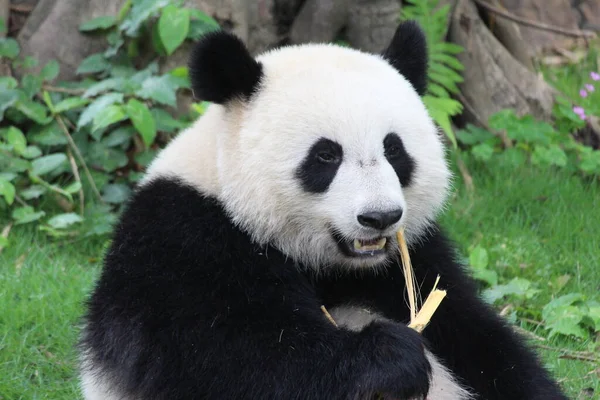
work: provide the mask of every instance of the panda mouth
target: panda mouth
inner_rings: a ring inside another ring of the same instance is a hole
[[[386,253],[389,241],[387,237],[379,237],[371,239],[360,239],[348,240],[343,238],[337,234],[333,234],[340,249],[346,256],[355,257],[371,257],[380,255]]]

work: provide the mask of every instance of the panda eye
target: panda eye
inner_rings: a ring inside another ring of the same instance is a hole
[[[329,152],[321,151],[323,152],[318,152],[316,155],[318,161],[322,163],[328,163],[326,164],[336,163],[339,161],[339,157]]]
[[[403,157],[405,153],[404,147],[401,141],[396,134],[388,134],[384,140],[384,153],[387,159],[397,159]]]
[[[388,149],[387,148],[385,153],[387,157],[395,157],[399,155],[400,155],[401,151],[400,147],[396,145],[392,145]]]

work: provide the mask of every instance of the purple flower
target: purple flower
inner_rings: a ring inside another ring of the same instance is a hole
[[[581,97],[585,98],[585,96],[586,98],[588,94],[586,90],[585,89],[581,89],[579,93]]]
[[[583,107],[578,106],[574,106],[573,109],[574,112],[578,115],[584,115],[585,113],[585,111]]]
[[[574,106],[573,109],[574,113],[575,113],[579,116],[581,120],[586,120],[587,117],[586,117],[584,108],[583,108],[579,106]]]
[[[600,74],[597,72],[591,72],[590,75],[591,79],[595,81],[599,81],[600,79]]]
[[[593,92],[595,89],[594,85],[590,84],[586,84],[585,87],[588,91],[589,92]]]

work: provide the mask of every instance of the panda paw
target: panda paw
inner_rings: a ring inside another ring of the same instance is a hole
[[[366,389],[367,395],[376,395],[375,398],[386,399],[425,399],[429,391],[431,379],[432,368],[425,352],[425,347],[422,336],[412,329],[398,323],[378,321],[370,324],[360,334],[359,354],[367,360],[366,367],[357,383],[362,390]]]

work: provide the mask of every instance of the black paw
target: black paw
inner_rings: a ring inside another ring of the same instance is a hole
[[[361,398],[368,398],[376,394],[374,398],[387,399],[425,399],[430,389],[431,366],[425,354],[425,348],[422,336],[415,331],[401,324],[389,322],[374,322],[365,328],[360,334],[359,353],[365,360],[365,367],[359,379]]]

